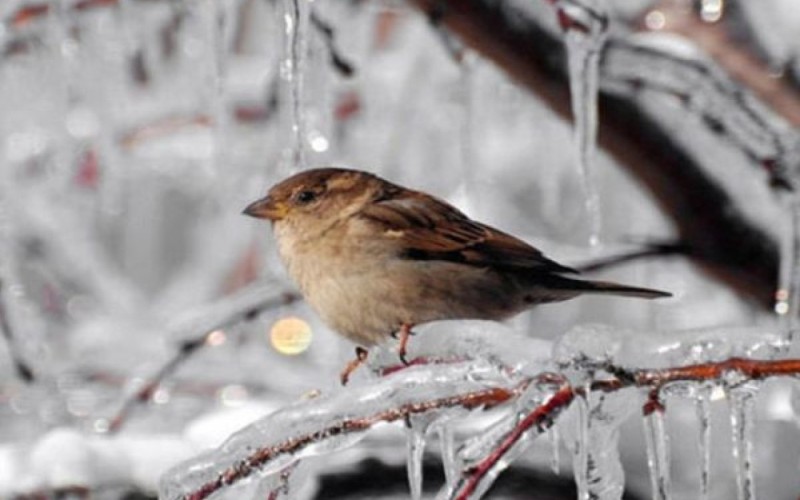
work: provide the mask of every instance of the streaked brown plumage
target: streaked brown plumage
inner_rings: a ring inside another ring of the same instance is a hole
[[[246,215],[272,220],[281,257],[308,302],[333,329],[359,344],[368,346],[381,341],[403,327],[444,319],[480,319],[501,320],[538,304],[565,300],[584,293],[601,293],[646,298],[668,297],[670,293],[607,282],[579,280],[566,276],[577,272],[544,256],[539,250],[512,236],[471,219],[449,204],[425,193],[404,188],[366,172],[337,168],[319,168],[299,173],[273,186],[267,195],[245,208]]]

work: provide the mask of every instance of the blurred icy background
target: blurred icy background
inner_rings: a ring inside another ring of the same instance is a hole
[[[595,160],[595,182],[600,202],[601,246],[587,247],[592,224],[575,158],[571,126],[488,62],[470,52],[454,58],[458,42],[432,28],[423,16],[401,1],[289,0],[4,0],[0,6],[0,271],[5,339],[0,347],[0,498],[59,490],[110,499],[132,491],[153,496],[161,472],[219,442],[237,428],[313,391],[337,391],[339,369],[352,354],[352,346],[330,333],[302,303],[283,299],[292,290],[277,262],[267,226],[239,215],[243,207],[299,165],[339,164],[370,170],[397,182],[441,195],[477,218],[529,240],[557,260],[573,266],[632,248],[631,241],[669,241],[674,230],[644,190],[601,151]],[[542,308],[514,319],[511,328],[538,338],[557,339],[575,325],[591,322],[642,332],[738,327],[774,328],[774,317],[703,274],[684,258],[656,258],[598,273],[597,277],[669,290],[677,297],[657,304],[590,298]],[[795,499],[800,491],[800,436],[790,387],[776,383],[761,391],[756,416],[755,475],[762,498]],[[800,6],[790,0],[739,2],[770,64],[800,77]],[[732,154],[678,112],[682,134],[703,142],[698,147],[725,165],[725,178],[764,230],[779,238],[783,222],[772,192],[741,155]],[[675,498],[696,498],[699,481],[698,420],[693,404],[677,399],[667,415],[674,455],[673,472]],[[405,463],[404,433],[400,427],[384,428],[350,451],[314,461],[309,479],[328,474],[342,481],[374,457],[396,468]],[[712,406],[712,498],[732,498],[734,487],[727,405]],[[621,450],[630,492],[647,498],[650,489],[642,427],[635,417],[622,430]],[[651,1],[607,1],[612,20],[622,26],[643,18],[659,27]],[[192,354],[138,405],[130,400],[181,349]],[[543,439],[522,465],[547,475],[551,445]],[[377,464],[366,477],[342,488],[376,498],[369,485]],[[534,10],[556,30],[554,10],[543,0],[532,0]],[[289,345],[279,339],[287,317],[304,321],[289,325]],[[227,321],[233,312],[244,314],[258,308],[257,317]],[[314,10],[295,25],[294,7]],[[297,498],[314,496],[315,481]],[[406,497],[401,476],[397,498]],[[562,492],[546,498],[571,498]]]

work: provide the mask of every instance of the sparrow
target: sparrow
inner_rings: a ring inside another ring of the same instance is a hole
[[[604,294],[652,299],[672,296],[666,292],[609,282],[575,279],[577,271],[548,258],[539,250],[520,239],[472,219],[447,202],[423,192],[406,188],[364,171],[341,168],[317,168],[298,173],[272,186],[266,196],[245,207],[244,214],[271,221],[281,260],[308,303],[332,329],[361,346],[368,347],[400,334],[399,356],[405,362],[406,345],[413,326],[437,320],[458,319],[503,320],[539,304],[567,300],[582,294]],[[356,359],[342,374],[343,384],[353,369],[366,358],[366,350],[358,347]]]

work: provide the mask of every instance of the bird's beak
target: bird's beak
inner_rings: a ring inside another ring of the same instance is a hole
[[[255,201],[246,207],[242,213],[256,218],[267,219],[273,221],[281,220],[286,216],[288,211],[286,205],[280,202],[277,202],[268,196]]]

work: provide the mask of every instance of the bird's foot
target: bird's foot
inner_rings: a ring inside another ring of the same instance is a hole
[[[407,353],[407,345],[410,338],[412,334],[413,336],[412,327],[413,325],[403,323],[397,333],[397,335],[399,338],[399,343],[397,352],[399,357],[403,364],[407,366],[410,364],[406,357]]]
[[[347,363],[340,375],[340,378],[342,386],[347,385],[350,375],[364,363],[367,359],[368,355],[368,351],[362,347],[358,346],[355,350],[356,358]]]

